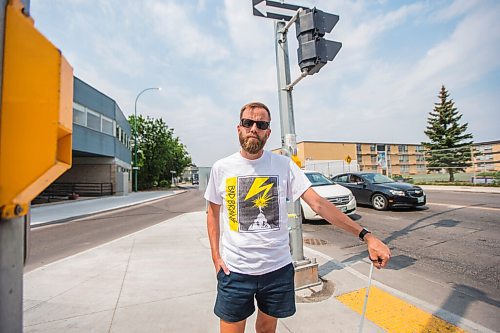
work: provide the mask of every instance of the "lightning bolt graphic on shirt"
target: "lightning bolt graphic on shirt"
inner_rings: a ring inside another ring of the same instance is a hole
[[[245,201],[249,199],[263,191],[264,191],[263,196],[265,198],[267,194],[273,185],[272,183],[268,184],[269,185],[261,186],[270,178],[268,177],[256,177],[254,181],[245,198]]]

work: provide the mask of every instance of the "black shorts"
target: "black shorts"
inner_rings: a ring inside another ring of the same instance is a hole
[[[278,318],[284,318],[293,315],[296,311],[295,303],[294,280],[294,268],[292,263],[272,272],[261,275],[251,275],[232,272],[227,276],[222,269],[218,272],[217,277],[218,282],[217,291],[217,297],[214,309],[215,314],[221,319],[228,322],[237,322],[246,319],[255,312],[254,297],[257,302],[258,308],[266,314]]]

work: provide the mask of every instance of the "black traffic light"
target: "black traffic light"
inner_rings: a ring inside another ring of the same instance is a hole
[[[334,14],[326,13],[313,7],[313,9],[304,9],[296,20],[296,33],[299,45],[297,50],[299,67],[302,71],[307,70],[310,75],[317,73],[327,62],[333,60],[342,46],[342,43],[323,39],[324,35],[332,30],[339,20],[339,16]]]

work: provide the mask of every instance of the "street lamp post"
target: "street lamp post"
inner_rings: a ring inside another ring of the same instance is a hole
[[[141,91],[136,97],[135,101],[134,118],[134,160],[133,164],[134,186],[134,191],[137,192],[138,190],[137,184],[138,168],[139,170],[137,163],[137,102],[140,96],[145,92],[149,90],[157,90],[161,91],[161,87],[150,87],[152,88],[147,88]]]
[[[176,173],[176,171],[171,170],[170,172],[172,176],[172,181],[171,186],[175,185],[174,184],[174,176]]]

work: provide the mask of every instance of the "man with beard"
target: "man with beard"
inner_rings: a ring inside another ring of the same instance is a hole
[[[335,206],[315,192],[307,178],[294,162],[287,157],[262,150],[271,132],[270,125],[271,117],[269,109],[262,103],[255,102],[244,105],[240,112],[240,122],[237,128],[241,148],[239,152],[218,161],[213,165],[205,197],[209,203],[207,219],[207,225],[212,257],[218,280],[216,304],[213,311],[220,319],[220,332],[244,332],[247,318],[255,311],[254,300],[257,300],[258,312],[256,322],[256,332],[275,332],[278,318],[289,317],[295,313],[294,270],[289,246],[287,202],[301,198],[317,213],[329,222],[357,236],[367,244],[370,257],[377,268],[386,267],[390,257],[390,251],[387,246],[340,211]],[[223,218],[222,255],[219,250],[221,206]]]

